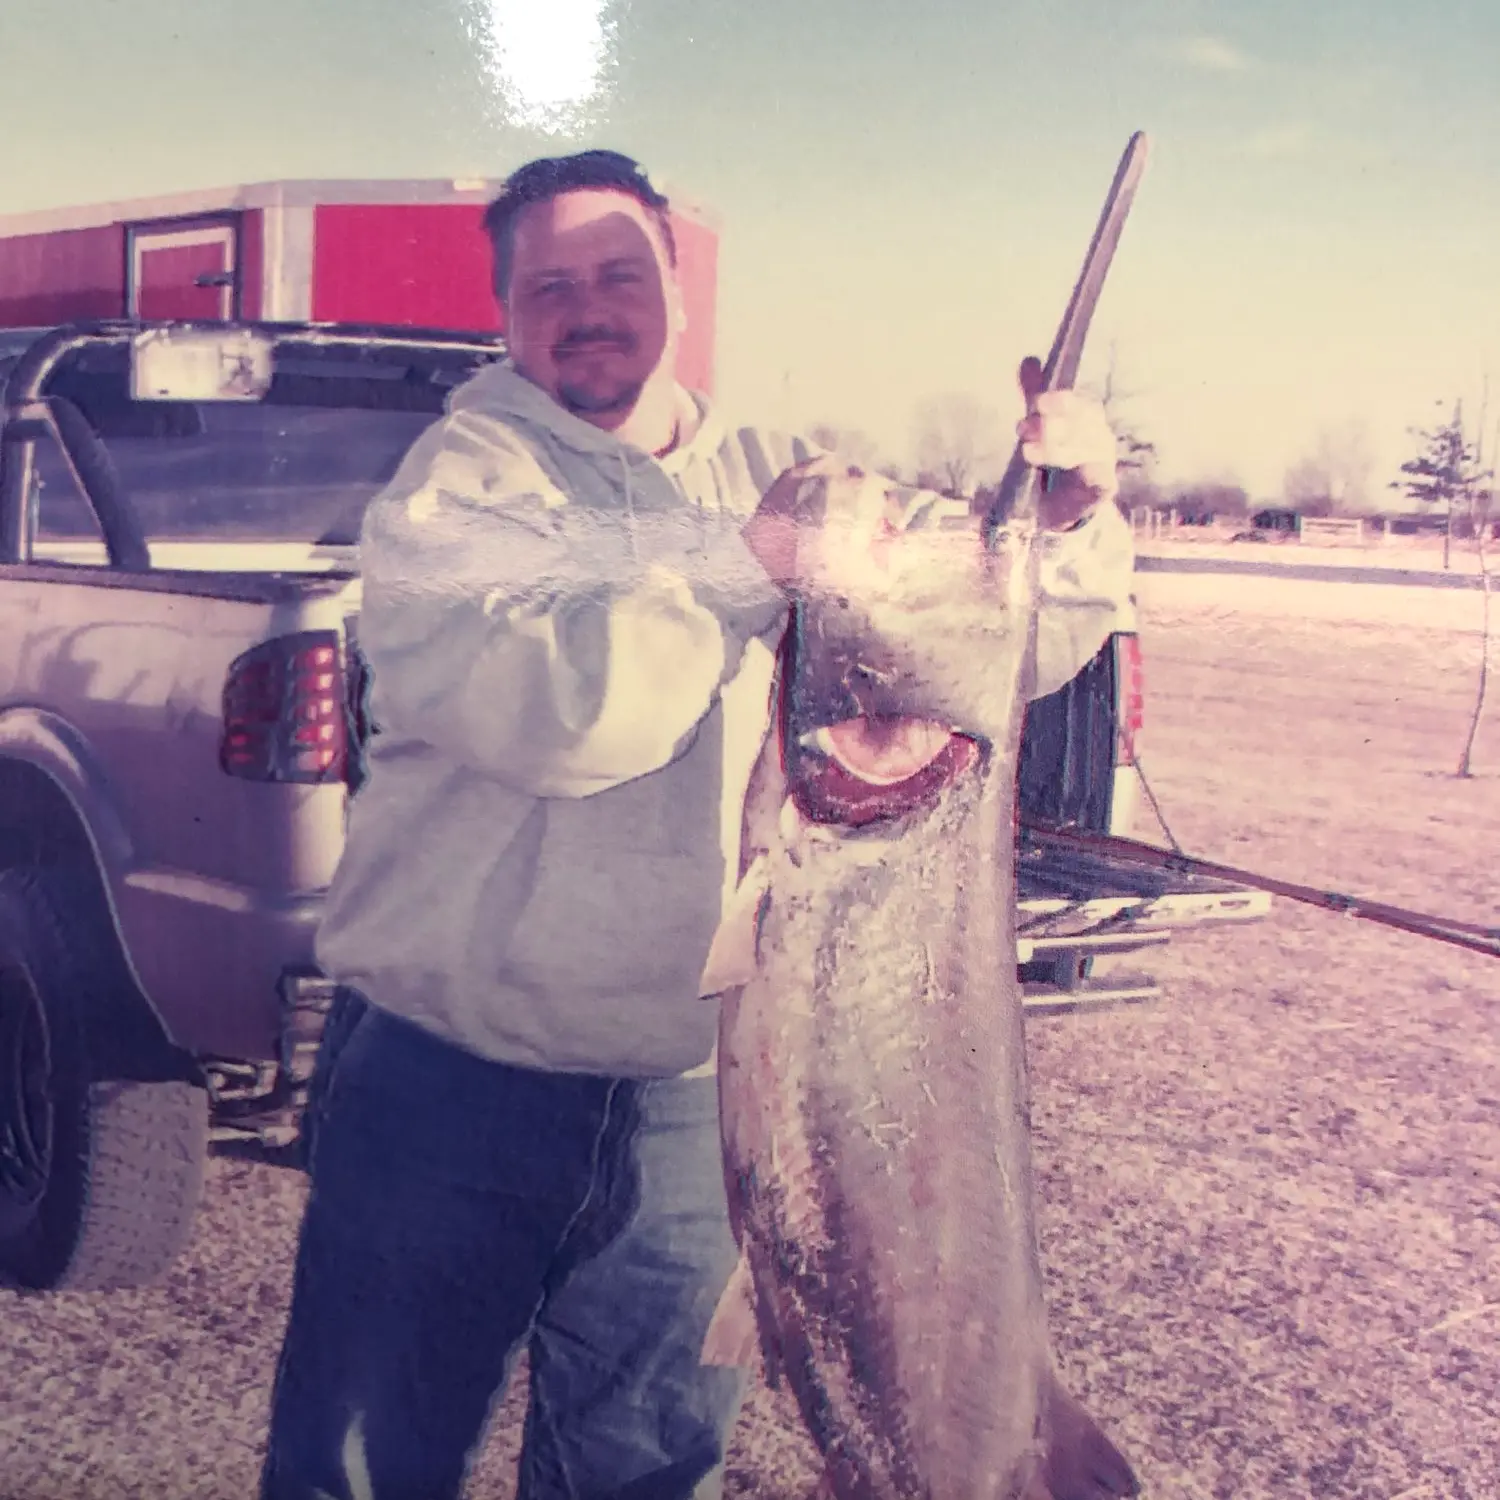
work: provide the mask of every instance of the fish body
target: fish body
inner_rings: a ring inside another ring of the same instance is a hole
[[[752,1326],[772,1375],[788,1382],[826,1466],[826,1492],[836,1500],[1088,1500],[1135,1493],[1128,1466],[1058,1385],[1050,1352],[1034,1215],[1022,1010],[1015,963],[1014,808],[1017,755],[1031,637],[1032,535],[1014,524],[982,546],[977,522],[933,495],[866,483],[819,481],[800,500],[799,522],[822,541],[828,566],[803,584],[779,663],[778,713],[745,804],[745,849],[762,887],[754,977],[721,1001],[719,1068],[726,1183],[742,1258],[704,1357],[735,1361]]]

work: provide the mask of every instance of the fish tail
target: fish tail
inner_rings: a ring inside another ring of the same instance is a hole
[[[1043,1487],[1035,1492],[1044,1500],[1049,1496],[1064,1500],[1071,1496],[1118,1497],[1123,1500],[1140,1495],[1140,1482],[1126,1458],[1081,1405],[1053,1375],[1047,1395],[1040,1435],[1046,1443],[1037,1481]]]

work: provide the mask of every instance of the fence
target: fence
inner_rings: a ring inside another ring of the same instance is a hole
[[[1296,549],[1311,545],[1346,559],[1355,555],[1373,565],[1421,566],[1423,559],[1437,559],[1449,553],[1459,571],[1473,571],[1479,552],[1472,525],[1464,525],[1465,517],[1455,517],[1454,533],[1446,548],[1440,522],[1445,518],[1380,515],[1369,517],[1306,517],[1277,507],[1249,515],[1210,515],[1180,508],[1135,505],[1126,512],[1139,548],[1152,553],[1159,548],[1221,551],[1235,542],[1250,541]],[[1487,542],[1491,569],[1500,574],[1500,520],[1491,516],[1480,529]]]
[[[1299,519],[1298,528],[1299,540],[1304,543],[1340,545],[1350,544],[1361,545],[1365,538],[1365,523],[1361,518],[1321,517],[1304,516]]]
[[[1257,529],[1256,517],[1264,513],[1248,515],[1202,515],[1171,508],[1136,506],[1129,511],[1129,520],[1138,539],[1180,542],[1223,543],[1243,533],[1257,532],[1267,539],[1293,544],[1364,547],[1373,544],[1389,544],[1398,539],[1388,519],[1380,518],[1298,516],[1290,512],[1275,511],[1274,519]]]

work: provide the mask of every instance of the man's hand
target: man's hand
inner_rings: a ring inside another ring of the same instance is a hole
[[[1030,357],[1020,365],[1020,382],[1028,413],[1017,429],[1026,463],[1052,471],[1046,489],[1038,497],[1039,521],[1048,530],[1068,530],[1098,505],[1114,499],[1118,492],[1116,438],[1098,401],[1077,391],[1042,391],[1043,368],[1039,360]]]
[[[784,585],[800,580],[810,561],[804,556],[800,568],[798,556],[799,528],[796,518],[798,496],[803,484],[815,478],[860,479],[863,472],[829,455],[821,455],[783,472],[766,492],[753,516],[743,529],[742,536],[752,552],[774,582]]]
[[[1118,491],[1116,439],[1098,400],[1074,391],[1042,391],[1042,363],[1031,357],[1020,366],[1020,382],[1029,413],[1017,427],[1025,462],[1049,471],[1047,488],[1038,496],[1039,523],[1048,530],[1067,531],[1098,505],[1113,500]],[[809,527],[798,514],[802,485],[816,478],[854,483],[863,493],[859,508],[871,507],[867,526],[855,521],[854,532],[878,551],[884,534],[878,522],[881,496],[887,486],[866,479],[862,471],[831,455],[822,455],[784,471],[769,488],[741,535],[771,579],[783,587],[808,580],[824,570],[825,528]]]

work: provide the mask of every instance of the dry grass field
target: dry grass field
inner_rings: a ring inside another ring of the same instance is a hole
[[[1151,957],[1167,996],[1150,1009],[1030,1022],[1044,1259],[1060,1357],[1070,1382],[1133,1458],[1152,1500],[1488,1500],[1500,1487],[1500,965],[1492,959],[1281,902],[1269,921],[1241,931],[1203,932]],[[1477,921],[1496,921],[1500,833],[1500,705],[1471,781],[1453,777],[1477,668],[1477,594],[1155,573],[1141,577],[1149,698],[1146,767],[1178,840],[1190,851],[1293,880]],[[195,1247],[165,1286],[147,1293],[28,1301],[0,1293],[0,1500],[247,1500],[253,1493],[303,1186],[290,1173],[218,1161]],[[757,1389],[736,1437],[728,1493],[799,1500],[811,1480],[807,1450],[786,1400]],[[474,1500],[510,1497],[518,1405],[504,1407],[472,1488]]]

